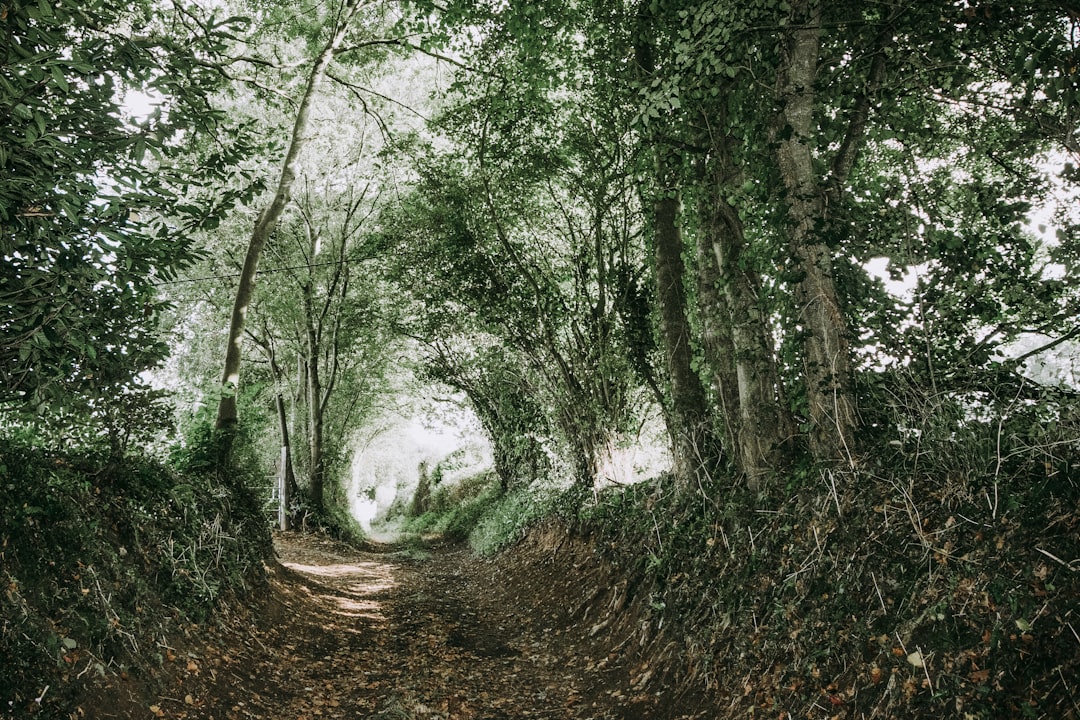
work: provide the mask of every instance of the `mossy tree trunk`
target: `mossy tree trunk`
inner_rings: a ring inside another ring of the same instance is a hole
[[[809,447],[815,459],[825,463],[854,462],[856,417],[848,330],[833,277],[832,252],[823,239],[826,204],[815,169],[812,148],[816,145],[814,117],[821,28],[821,7],[818,0],[794,0],[790,16],[790,31],[782,55],[776,86],[777,115],[775,153],[785,191],[786,235],[789,255],[794,272],[801,278],[794,286],[794,300],[802,333],[802,358],[810,420]]]
[[[670,388],[671,417],[675,424],[673,431],[676,476],[685,484],[702,469],[710,469],[715,459],[708,404],[703,385],[694,368],[692,334],[686,311],[685,266],[682,256],[684,245],[680,224],[681,203],[677,191],[663,182],[654,203],[654,255],[657,289],[657,302],[664,355]],[[658,181],[669,176],[661,159],[657,163]]]
[[[719,275],[719,283],[727,315],[715,321],[730,333],[730,350],[734,376],[728,383],[733,383],[737,400],[724,402],[736,414],[726,422],[737,429],[734,438],[736,463],[751,487],[759,487],[771,473],[783,467],[789,456],[794,424],[785,403],[775,360],[775,351],[761,297],[759,277],[753,268],[753,259],[748,256],[744,227],[738,211],[727,198],[741,182],[742,176],[732,157],[728,146],[729,138],[723,136],[710,139],[711,151],[706,162],[700,222],[703,242],[710,250]]]

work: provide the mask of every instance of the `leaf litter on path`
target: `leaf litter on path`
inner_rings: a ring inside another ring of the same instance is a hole
[[[553,624],[563,609],[550,607],[553,598],[525,597],[513,588],[499,587],[499,574],[489,561],[475,559],[462,547],[441,547],[419,559],[382,546],[362,552],[328,539],[282,532],[275,539],[282,566],[272,570],[270,586],[254,623],[235,625],[177,658],[176,688],[147,710],[155,716],[188,720],[329,720],[335,718],[466,720],[665,717],[648,694],[635,692],[641,676],[620,678],[617,672],[602,672],[604,654],[587,648],[589,637],[571,637]]]

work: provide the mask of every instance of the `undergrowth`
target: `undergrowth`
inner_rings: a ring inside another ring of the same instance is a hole
[[[452,542],[461,542],[467,540],[477,523],[499,500],[501,493],[497,479],[492,472],[484,472],[453,485],[440,485],[432,489],[425,505],[421,508],[413,508],[413,512],[422,509],[423,513],[407,516],[403,529],[408,533],[423,535],[438,535]]]
[[[431,490],[423,506],[425,512],[406,518],[404,532],[420,535],[435,535],[452,542],[467,542],[475,554],[488,557],[521,538],[530,526],[550,512],[550,502],[534,488],[521,487],[505,492],[493,470],[462,479],[459,483],[438,485]]]
[[[680,487],[671,477],[597,493],[578,487],[549,496],[533,488],[502,494],[493,479],[462,490],[435,489],[423,514],[411,520],[411,529],[468,539],[475,552],[489,555],[513,542],[544,518],[556,518],[606,560],[623,589],[597,588],[592,596],[600,612],[618,615],[594,627],[608,627],[614,654],[640,654],[626,663],[649,668],[654,687],[707,699],[701,710],[717,717],[822,718],[1080,718],[1080,520],[1080,474],[1076,419],[1067,408],[1056,409],[1054,427],[1028,411],[974,419],[940,400],[916,422],[889,420],[900,436],[874,438],[878,446],[857,468],[845,470],[803,467],[753,493],[735,478],[718,476]]]
[[[207,620],[225,601],[244,595],[262,576],[269,539],[256,504],[244,490],[241,476],[220,479],[210,470],[198,444],[176,456],[172,467],[145,457],[112,458],[99,452],[46,450],[25,441],[0,438],[0,659],[0,717],[70,717],[81,687],[97,678],[122,673],[136,677],[162,656],[156,641],[183,624]]]
[[[1076,476],[1040,465],[1010,475],[950,477],[908,474],[899,462],[850,473],[828,471],[802,480],[797,489],[781,488],[756,496],[714,486],[686,493],[662,482],[605,495],[597,505],[585,505],[575,519],[577,533],[593,535],[597,548],[628,576],[636,579],[637,603],[655,648],[670,647],[673,637],[681,649],[673,662],[679,682],[707,691],[727,717],[925,718],[1080,717],[1080,560],[1080,489]]]

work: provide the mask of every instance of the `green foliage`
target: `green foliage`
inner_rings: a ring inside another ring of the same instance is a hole
[[[155,283],[173,278],[194,257],[189,239],[169,221],[199,223],[209,215],[204,207],[184,207],[176,187],[191,181],[172,174],[172,157],[182,139],[214,125],[215,117],[191,108],[222,79],[207,68],[216,40],[235,26],[233,19],[215,24],[210,32],[188,44],[179,27],[163,29],[164,12],[152,12],[149,3],[5,3],[0,31],[0,281],[0,403],[82,411],[91,399],[105,398],[164,357],[166,348],[155,335],[155,323],[164,306],[154,291]],[[159,112],[149,120],[126,120],[119,104],[131,89],[166,92],[171,104],[167,119]]]
[[[174,408],[167,393],[149,388],[136,380],[115,386],[110,395],[70,401],[63,406],[44,411],[14,405],[3,413],[7,431],[20,433],[31,443],[44,448],[59,450],[71,447],[81,447],[118,459],[131,452],[164,447],[172,437]]]
[[[535,524],[547,514],[548,506],[538,495],[537,489],[521,489],[502,495],[492,502],[476,520],[468,535],[469,546],[477,555],[489,556],[520,540],[531,526]]]
[[[178,629],[175,623],[206,620],[223,601],[245,594],[262,576],[262,560],[269,548],[263,522],[235,489],[217,482],[216,475],[192,472],[178,473],[147,458],[131,457],[120,462],[92,452],[43,450],[23,440],[0,438],[0,539],[4,560],[0,578],[6,590],[0,596],[0,653],[5,659],[5,671],[0,677],[0,703],[19,712],[28,709],[46,684],[52,688],[42,707],[43,717],[67,717],[66,697],[77,685],[60,679],[80,673],[104,675],[149,661],[141,650],[151,639]]]
[[[451,487],[439,487],[434,490],[429,503],[430,509],[420,515],[409,518],[404,527],[407,533],[423,536],[436,535],[450,542],[467,542],[474,552],[483,556],[491,555],[522,538],[529,527],[550,512],[553,503],[550,495],[535,487],[519,487],[506,493],[492,473],[482,473]]]
[[[606,124],[577,117],[571,95],[541,83],[526,82],[535,66],[521,56],[501,57],[497,51],[506,38],[491,37],[491,46],[477,49],[478,55],[493,51],[516,82],[455,86],[454,103],[439,116],[429,132],[455,140],[448,150],[443,142],[407,146],[418,177],[402,206],[384,214],[384,233],[394,246],[401,292],[413,301],[408,328],[428,344],[434,374],[468,393],[495,446],[499,468],[507,485],[544,474],[550,449],[556,447],[581,482],[591,482],[605,445],[631,426],[637,399],[630,355],[640,368],[646,354],[628,347],[644,345],[638,292],[644,250],[633,233],[636,190],[627,181],[624,139],[615,128],[597,145],[597,134]]]
[[[490,473],[484,472],[462,480],[453,486],[443,485],[432,490],[427,509],[421,515],[408,518],[405,527],[406,532],[424,535],[437,534],[453,542],[460,542],[467,539],[478,521],[503,494],[497,479]]]
[[[576,512],[585,491],[579,483],[563,491],[536,485],[515,487],[508,491],[504,490],[500,481],[491,471],[466,478],[455,484],[437,486],[432,490],[427,509],[423,514],[407,518],[404,529],[407,534],[423,536],[436,535],[450,542],[467,542],[476,555],[490,556],[520,540],[530,528],[542,519],[553,514],[570,514]]]

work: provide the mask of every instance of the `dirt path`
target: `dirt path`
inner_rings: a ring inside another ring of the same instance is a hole
[[[318,718],[457,719],[666,717],[644,695],[633,697],[612,685],[613,672],[602,659],[592,659],[582,638],[567,637],[556,625],[560,613],[516,594],[514,588],[501,585],[497,566],[470,558],[464,549],[360,552],[331,541],[285,533],[276,539],[283,570],[274,575],[266,616],[256,632],[237,633],[194,651],[178,650],[170,660],[183,669],[174,696],[164,696],[153,711],[161,717],[225,720],[314,720]]]

